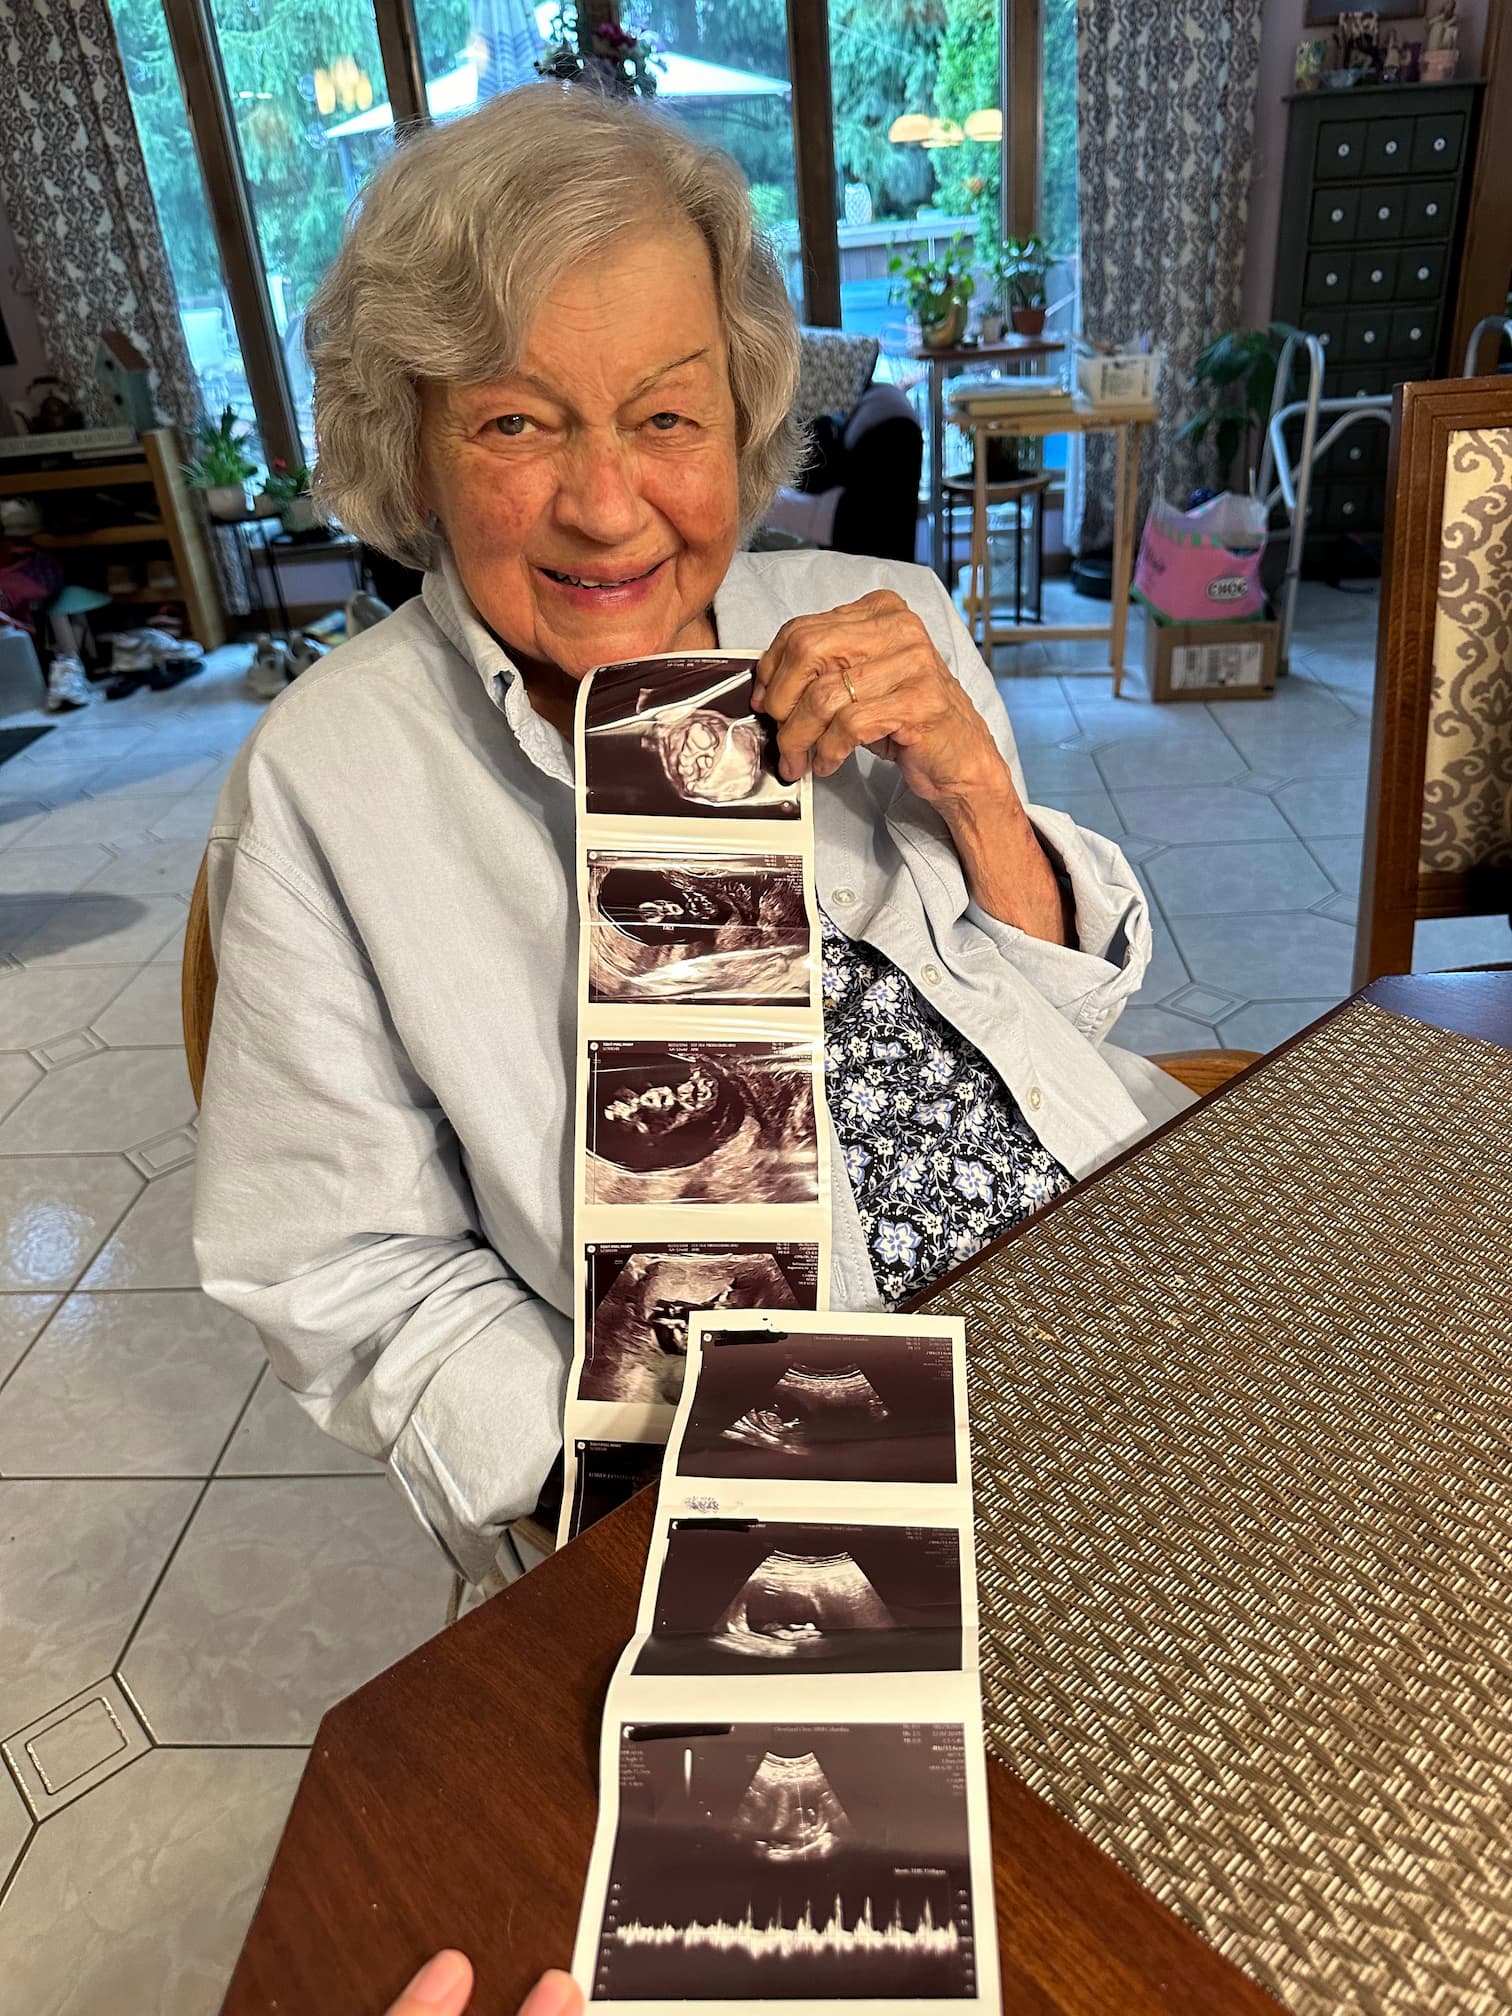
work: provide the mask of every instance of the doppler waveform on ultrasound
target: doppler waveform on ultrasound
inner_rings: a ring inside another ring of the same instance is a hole
[[[875,1999],[966,1998],[976,1991],[965,1780],[965,1738],[961,1725],[850,1724],[842,1725],[747,1724],[715,1729],[642,1724],[621,1729],[618,1825],[598,1942],[594,1999]]]

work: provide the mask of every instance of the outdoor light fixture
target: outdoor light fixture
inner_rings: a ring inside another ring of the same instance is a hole
[[[975,142],[996,144],[1001,142],[1003,135],[1003,119],[1001,111],[996,109],[980,109],[969,114],[964,123],[965,138]]]
[[[935,123],[929,116],[921,113],[907,113],[896,118],[888,130],[888,141],[893,144],[919,144],[926,141]]]
[[[927,150],[956,147],[963,144],[964,136],[962,127],[954,121],[936,119],[929,122],[930,128],[929,132],[920,143]]]

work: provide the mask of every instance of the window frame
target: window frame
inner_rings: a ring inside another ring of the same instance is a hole
[[[190,117],[191,130],[264,454],[295,467],[305,456],[278,335],[231,106],[208,0],[164,0],[165,15]],[[811,325],[841,326],[840,271],[828,0],[787,0],[787,20],[795,174],[803,283],[802,318]],[[1042,124],[1040,97],[1041,0],[1000,0],[1000,97],[1003,113],[1002,230],[1023,237],[1037,228]],[[397,136],[429,124],[423,58],[413,0],[371,0]],[[617,0],[584,0],[582,12],[589,21],[617,16]]]

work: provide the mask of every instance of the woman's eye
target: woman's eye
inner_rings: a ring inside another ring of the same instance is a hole
[[[508,438],[516,438],[524,433],[531,424],[525,415],[517,414],[506,414],[495,418],[491,424],[498,433]]]
[[[680,425],[682,416],[673,412],[660,412],[650,416],[649,424],[658,431],[668,432]]]

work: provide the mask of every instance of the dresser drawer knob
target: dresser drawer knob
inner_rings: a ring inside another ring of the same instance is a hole
[[[1385,221],[1390,218],[1392,213],[1389,205],[1383,205],[1378,208],[1378,220]]]
[[[1427,281],[1430,276],[1430,268],[1426,265],[1422,265],[1417,269],[1416,278],[1420,281]]]
[[[1398,141],[1391,140],[1386,143],[1385,152],[1388,156],[1394,155],[1398,150]]]
[[[1433,146],[1433,151],[1438,152],[1444,151],[1446,144],[1446,140],[1443,136],[1439,136],[1434,139]]]
[[[1337,224],[1343,221],[1344,215],[1344,210],[1340,207],[1335,207],[1330,214],[1330,221]]]
[[[1425,214],[1429,217],[1435,217],[1438,213],[1438,206],[1437,202],[1429,202],[1426,206]]]
[[[1384,279],[1384,273],[1383,269],[1377,268],[1371,271],[1370,277],[1372,284],[1380,285]]]
[[[1365,330],[1363,337],[1364,342],[1368,345],[1373,344],[1376,339],[1376,332],[1372,330]]]

